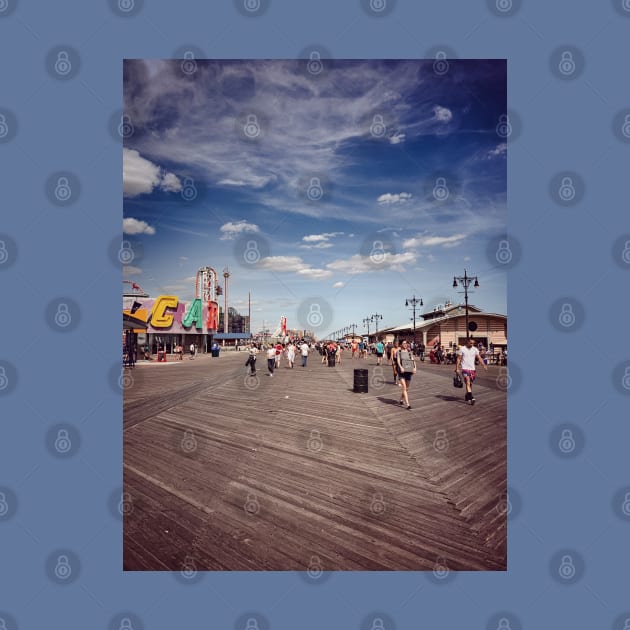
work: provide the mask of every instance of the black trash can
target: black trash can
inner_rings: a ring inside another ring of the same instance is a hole
[[[368,393],[368,369],[354,369],[354,387],[353,391],[356,393]]]

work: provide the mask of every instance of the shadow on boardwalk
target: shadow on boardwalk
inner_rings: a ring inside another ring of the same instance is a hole
[[[454,570],[506,570],[506,396],[494,383],[493,374],[476,385],[477,405],[463,405],[463,396],[454,395],[449,366],[421,365],[410,386],[411,411],[398,405],[399,388],[382,378],[390,378],[390,367],[375,368],[372,361],[345,361],[341,367],[327,368],[312,354],[307,368],[279,369],[271,379],[261,359],[256,377],[246,377],[243,352],[214,359],[185,362],[168,368],[137,366],[133,385],[124,395],[124,488],[129,505],[124,518],[124,569],[129,570],[181,570],[192,565],[198,570],[307,570],[315,561],[324,570],[431,570],[437,565]],[[353,366],[370,369],[370,392],[365,394],[352,393]]]

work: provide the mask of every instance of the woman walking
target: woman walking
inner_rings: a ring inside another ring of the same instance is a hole
[[[290,342],[286,350],[287,358],[289,365],[290,369],[294,367],[295,353],[295,347],[293,343],[294,342]]]
[[[399,350],[399,345],[398,341],[395,341],[391,349],[390,354],[391,362],[393,371],[394,381],[394,385],[399,385],[398,378],[397,358],[397,354]]]
[[[411,409],[409,402],[408,393],[412,375],[416,373],[416,366],[415,359],[408,346],[408,341],[403,341],[400,349],[397,353],[396,359],[398,367],[398,371],[400,383],[402,390],[401,398],[399,402],[400,405],[406,405],[407,410]]]

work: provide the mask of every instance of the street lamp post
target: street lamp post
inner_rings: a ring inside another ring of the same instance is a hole
[[[423,302],[422,298],[419,299],[415,297],[415,293],[412,299],[406,299],[405,304],[406,307],[412,307],[413,311],[413,333],[414,353],[417,347],[416,342],[416,305],[423,306]]]
[[[369,333],[370,321],[370,317],[366,317],[368,318],[364,318],[363,321],[364,327],[367,327],[368,345],[369,343],[369,339],[370,331]]]
[[[375,322],[375,331],[376,339],[378,339],[378,321],[379,319],[383,320],[383,316],[381,314],[375,313],[370,317],[370,321],[371,321]]]
[[[351,326],[352,328],[352,339],[354,342],[355,332],[356,324],[353,323]]]
[[[469,335],[469,322],[468,299],[468,288],[473,281],[474,281],[473,287],[478,289],[479,285],[477,276],[468,276],[466,268],[462,277],[455,276],[453,280],[453,288],[458,287],[458,281],[461,283],[464,289],[465,301],[465,308],[466,330],[466,339]]]

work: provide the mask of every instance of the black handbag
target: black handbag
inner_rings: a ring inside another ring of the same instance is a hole
[[[461,376],[456,372],[453,378],[453,386],[456,388],[462,388],[463,386],[463,382]]]

